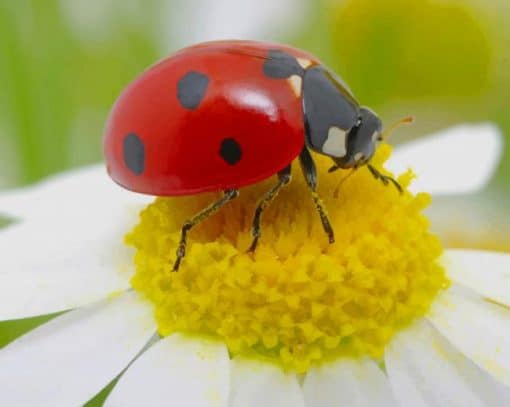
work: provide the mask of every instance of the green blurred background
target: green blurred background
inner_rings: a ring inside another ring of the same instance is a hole
[[[497,123],[510,135],[510,116],[508,109],[510,82],[510,2],[506,0],[481,1],[477,0],[336,0],[235,1],[179,0],[1,0],[0,9],[0,185],[9,186],[30,183],[55,172],[100,160],[102,129],[108,110],[123,87],[148,65],[183,46],[196,41],[232,36],[268,39],[285,42],[310,50],[342,75],[362,103],[373,107],[387,122],[410,113],[417,117],[416,126],[405,131],[405,137],[418,136],[454,123],[492,120]],[[500,187],[510,175],[510,159],[506,159],[499,171]]]
[[[432,217],[433,225],[447,245],[510,250],[510,0],[256,0],[0,0],[0,189],[32,183],[50,174],[101,160],[102,129],[109,110],[120,91],[144,68],[181,47],[195,42],[221,38],[250,38],[284,42],[309,50],[341,75],[350,85],[360,102],[375,109],[387,123],[410,113],[417,118],[415,125],[397,133],[392,141],[397,144],[458,123],[492,121],[501,128],[507,140],[504,158],[488,188],[474,195],[436,199],[433,205],[443,208],[442,213],[454,210],[469,228],[460,230],[452,223]],[[0,346],[43,320],[35,318],[25,322],[0,324]]]
[[[285,42],[309,50],[344,77],[362,103],[375,109],[387,123],[410,113],[417,118],[415,125],[397,133],[392,141],[396,144],[454,124],[466,122],[491,121],[499,125],[508,138],[510,134],[509,94],[510,86],[510,2],[506,0],[303,0],[217,0],[1,0],[0,8],[0,188],[28,184],[56,172],[101,160],[102,129],[110,107],[123,87],[148,65],[181,47],[195,42],[220,38],[253,38]],[[468,238],[451,237],[444,231],[440,231],[448,244],[510,249],[510,223],[507,219],[510,188],[510,143],[506,143],[505,157],[490,187],[480,195],[458,198],[467,209],[466,216],[476,216],[475,227],[488,229]],[[456,199],[440,198],[442,206],[458,207]]]

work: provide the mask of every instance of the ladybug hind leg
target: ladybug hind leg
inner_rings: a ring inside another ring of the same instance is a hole
[[[334,243],[335,239],[334,232],[329,220],[325,206],[316,191],[317,187],[317,177],[316,166],[310,153],[306,146],[304,146],[299,156],[302,171],[306,181],[311,191],[314,204],[322,222],[323,228],[328,237],[329,243]]]
[[[185,256],[187,240],[187,233],[196,225],[212,215],[229,202],[239,196],[239,191],[235,189],[224,190],[223,197],[211,204],[193,217],[186,221],[182,227],[180,242],[176,254],[176,260],[173,267],[174,272],[178,271],[181,262],[184,256]]]
[[[247,252],[254,252],[257,246],[259,239],[261,235],[261,230],[260,226],[261,216],[263,212],[276,197],[279,193],[280,189],[289,183],[291,179],[291,166],[289,165],[279,172],[278,173],[278,183],[272,187],[269,191],[266,192],[259,202],[256,208],[252,224],[252,235],[253,239],[251,244]]]
[[[384,185],[388,185],[390,181],[397,189],[402,195],[403,191],[403,190],[400,184],[393,178],[389,176],[383,174],[378,171],[375,167],[370,164],[366,164],[369,170],[374,177],[376,179],[381,181]]]

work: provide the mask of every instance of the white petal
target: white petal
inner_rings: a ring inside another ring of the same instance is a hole
[[[134,193],[126,190],[117,185],[108,177],[104,165],[100,164],[66,172],[52,177],[33,186],[7,191],[0,193],[0,213],[16,218],[29,219],[45,217],[60,218],[81,218],[90,219],[90,214],[94,212],[96,221],[101,214],[101,221],[107,220],[109,215],[121,206],[138,207],[152,201],[151,197]]]
[[[227,403],[230,382],[229,359],[227,350],[224,345],[200,339],[194,339],[178,334],[174,334],[158,342],[136,360],[122,376],[106,401],[105,406],[149,406],[153,407],[174,405],[200,407],[218,406],[225,407]]]
[[[420,321],[393,339],[386,351],[386,369],[396,397],[402,406],[453,406],[464,407],[502,406],[510,404],[510,389],[506,388],[457,351],[425,321]]]
[[[470,288],[482,296],[503,304],[510,306],[510,254],[484,251],[468,250],[451,249],[446,251],[442,261],[449,276],[454,282]]]
[[[267,363],[251,360],[239,359],[235,358],[231,363],[232,388],[230,396],[229,407],[300,407],[305,405],[303,394],[298,382],[295,374],[285,374],[280,368]]]
[[[498,246],[502,248],[510,242],[510,221],[507,198],[502,195],[499,197],[491,193],[480,193],[469,196],[466,200],[466,195],[434,197],[433,203],[424,211],[431,223],[433,232],[440,236],[445,246],[462,247],[467,248],[471,247]]]
[[[510,309],[490,303],[475,295],[461,290],[456,287],[452,288],[438,296],[431,309],[429,319],[438,329],[455,347],[481,367],[508,386],[510,386]]]
[[[0,406],[72,406],[81,405],[91,398],[122,371],[144,346],[155,332],[155,328],[151,308],[140,301],[134,293],[130,293],[92,307],[69,312],[32,331],[18,339],[0,351]]]
[[[97,223],[93,218],[83,220],[79,223],[75,222],[52,222],[42,219],[24,222],[0,230],[0,296],[2,303],[0,310],[0,320],[26,317],[60,311],[91,303],[104,298],[114,292],[126,290],[129,286],[129,279],[133,270],[132,251],[123,244],[123,235],[136,223],[136,215],[129,212],[119,210],[116,214],[112,214],[110,221]]]
[[[400,173],[411,167],[418,177],[411,185],[411,191],[416,192],[423,191],[435,194],[459,194],[473,192],[483,188],[491,178],[501,157],[503,149],[503,138],[498,128],[491,124],[486,123],[477,125],[464,125],[456,126],[422,139],[410,142],[398,147],[386,165],[392,172]]]
[[[386,376],[376,364],[370,359],[353,360],[345,359],[310,370],[305,379],[304,386],[304,393],[307,407],[313,407],[317,406],[326,407],[346,406],[359,407],[369,407],[376,406],[380,407],[397,406]]]

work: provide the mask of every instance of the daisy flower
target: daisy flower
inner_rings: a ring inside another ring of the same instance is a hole
[[[342,183],[338,173],[328,175],[326,161],[319,157],[320,188],[336,232],[336,244],[328,245],[311,203],[300,198],[307,187],[297,175],[265,214],[263,236],[255,254],[247,254],[252,207],[266,183],[244,188],[240,197],[194,230],[180,272],[170,273],[182,220],[212,199],[210,194],[171,199],[141,196],[121,189],[110,181],[102,166],[94,166],[54,177],[35,186],[0,194],[0,212],[14,220],[0,232],[0,320],[8,320],[67,311],[0,349],[0,406],[64,406],[83,405],[115,378],[119,378],[104,405],[265,406],[502,406],[510,403],[510,255],[466,250],[443,250],[437,238],[428,231],[429,223],[421,211],[429,204],[430,196],[420,191],[451,193],[473,191],[484,185],[494,168],[500,141],[497,130],[489,125],[457,127],[426,141],[416,142],[397,151],[386,166],[399,171],[414,163],[419,177],[410,188],[412,173],[404,172],[398,180],[406,190],[402,195],[376,181],[365,167]],[[374,158],[374,165],[382,167],[391,150],[383,144]]]

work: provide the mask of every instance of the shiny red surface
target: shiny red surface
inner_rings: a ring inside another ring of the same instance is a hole
[[[237,188],[263,180],[288,165],[299,153],[304,143],[303,116],[301,98],[295,95],[286,79],[266,78],[262,71],[268,49],[280,49],[299,58],[304,58],[317,62],[311,55],[283,45],[241,41],[222,41],[202,44],[182,50],[148,69],[124,90],[113,107],[105,129],[104,150],[109,174],[119,184],[133,191],[162,196],[184,195],[201,192]],[[205,95],[196,111],[181,106],[177,98],[177,81],[191,70],[205,73],[210,80]],[[145,171],[138,176],[128,169],[123,159],[123,141],[126,134],[133,132],[141,138],[145,147]],[[236,165],[229,165],[219,156],[219,145],[224,138],[234,138],[242,146],[242,158]]]

